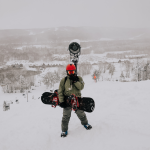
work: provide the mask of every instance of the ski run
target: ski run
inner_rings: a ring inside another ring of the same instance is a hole
[[[65,138],[61,138],[61,122],[63,109],[59,107],[53,108],[49,105],[45,105],[41,102],[40,97],[43,92],[45,92],[45,86],[43,85],[35,88],[32,92],[28,94],[28,103],[27,98],[20,93],[3,93],[1,88],[0,96],[1,94],[0,105],[0,150],[150,150],[150,80],[137,82],[127,82],[105,81],[99,81],[96,83],[92,80],[91,75],[89,75],[82,77],[85,83],[85,87],[82,91],[82,96],[91,97],[95,100],[96,107],[93,113],[86,113],[89,123],[94,127],[90,130],[86,130],[81,124],[75,113],[73,111],[69,125],[68,136]],[[3,100],[10,100],[14,102],[10,105],[10,110],[6,111],[3,111]],[[57,89],[60,83],[56,84],[54,89]],[[16,97],[19,101],[19,103],[15,102]]]

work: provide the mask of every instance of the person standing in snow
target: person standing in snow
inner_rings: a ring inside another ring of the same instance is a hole
[[[97,81],[97,79],[95,74],[94,73],[94,79],[96,83]]]
[[[74,94],[78,97],[81,97],[81,91],[84,87],[84,83],[82,77],[76,75],[75,72],[76,68],[75,65],[71,64],[69,64],[66,66],[67,78],[65,82],[65,76],[61,81],[59,87],[58,94],[60,105],[63,109],[63,114],[61,126],[62,131],[61,136],[62,137],[66,137],[66,136],[68,133],[68,126],[71,115],[71,111],[72,111],[71,107],[67,107],[65,101],[69,95]],[[92,126],[88,124],[88,121],[86,115],[83,110],[79,110],[79,109],[75,111],[75,112],[80,120],[82,125],[88,130],[92,128]]]

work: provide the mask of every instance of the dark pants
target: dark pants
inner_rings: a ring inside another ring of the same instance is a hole
[[[63,111],[62,124],[61,123],[62,132],[66,132],[68,130],[68,126],[71,115],[71,111],[72,111],[71,107],[66,107],[68,108],[64,108]],[[75,111],[75,112],[80,120],[82,125],[87,125],[88,123],[88,121],[86,115],[83,110],[79,110]]]

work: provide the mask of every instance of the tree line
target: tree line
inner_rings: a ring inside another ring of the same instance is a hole
[[[23,43],[15,44],[8,44],[0,45],[0,63],[5,62],[7,62],[9,60],[29,60],[32,62],[41,60],[48,61],[52,61],[53,59],[53,54],[66,54],[70,53],[66,50],[68,50],[69,42],[65,42],[60,40],[60,41],[48,43],[48,46],[44,45],[41,45],[41,47],[37,47],[31,44],[21,44]],[[81,42],[81,54],[90,54],[92,50],[93,50],[95,54],[100,54],[105,52],[122,51],[134,50],[135,51],[130,54],[139,53],[143,53],[148,54],[149,57],[150,55],[150,50],[149,52],[150,46],[150,44],[148,40],[115,40],[111,41],[85,41]],[[114,57],[124,58],[126,54],[112,54],[108,53],[107,56],[111,58]],[[17,49],[17,47],[21,47],[21,49]]]
[[[34,79],[35,75],[42,73],[40,71],[36,71],[22,70],[10,70],[12,71],[0,73],[0,83],[4,91],[5,92],[10,93],[10,92],[12,93],[17,91],[15,90],[20,90],[18,91],[22,92],[26,89],[31,89],[31,86],[34,86],[35,82]]]

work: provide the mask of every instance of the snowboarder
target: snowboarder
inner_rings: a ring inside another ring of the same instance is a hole
[[[95,74],[94,73],[94,79],[96,83],[97,81],[97,79]]]
[[[81,91],[84,87],[84,83],[82,77],[76,75],[75,72],[76,68],[75,65],[71,64],[69,64],[66,66],[67,78],[65,82],[65,76],[61,81],[59,87],[58,94],[60,105],[63,109],[63,114],[61,126],[62,131],[61,136],[62,137],[66,137],[68,133],[68,126],[71,115],[71,111],[72,111],[71,107],[67,107],[65,101],[69,95],[74,94],[78,97],[81,97]],[[82,110],[77,109],[75,112],[80,120],[82,125],[88,130],[90,130],[92,127],[88,122],[85,112]]]

